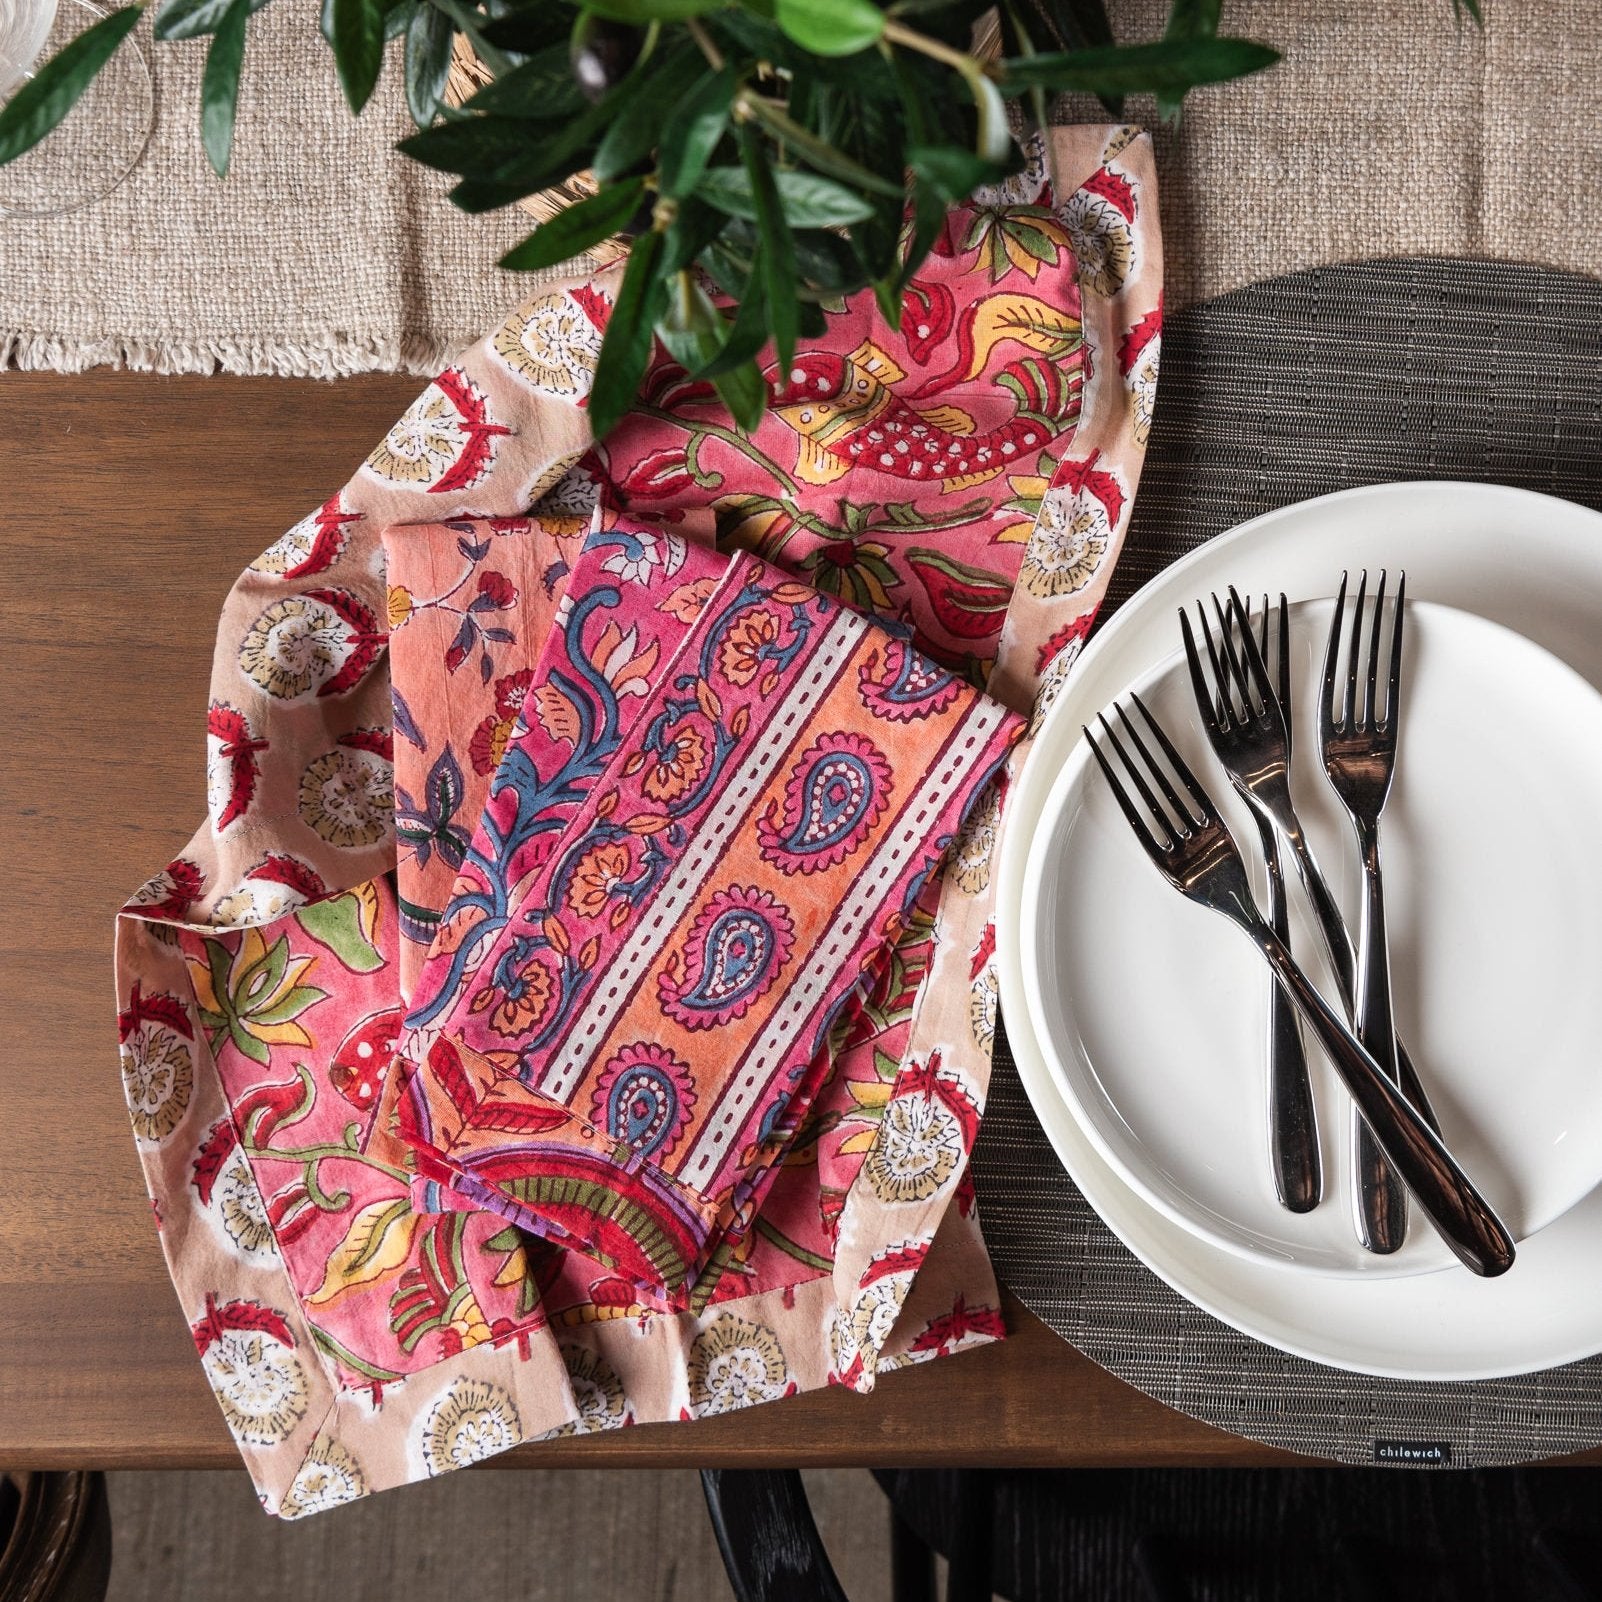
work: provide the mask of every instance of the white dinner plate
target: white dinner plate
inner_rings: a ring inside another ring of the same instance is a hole
[[[1602,698],[1579,674],[1524,637],[1466,611],[1409,601],[1396,775],[1381,827],[1396,1016],[1452,1150],[1518,1241],[1547,1226],[1602,1180],[1602,987],[1589,982],[1602,966],[1602,852],[1592,843],[1602,805]],[[1060,771],[1032,837],[1022,896],[1022,966],[1031,1030],[1070,1109],[1102,1157],[1155,1208],[1214,1244],[1302,1271],[1380,1275],[1453,1268],[1457,1259],[1415,1208],[1402,1250],[1380,1257],[1359,1246],[1353,1222],[1350,1102],[1317,1045],[1307,1046],[1325,1177],[1324,1204],[1299,1216],[1278,1205],[1270,1172],[1265,1040],[1271,978],[1258,952],[1217,914],[1181,898],[1148,860],[1081,739]],[[1290,609],[1294,792],[1309,841],[1355,927],[1362,874],[1351,826],[1319,767],[1317,702],[1332,601],[1309,601]],[[1265,897],[1256,826],[1211,755],[1183,657],[1177,650],[1133,685],[1222,810]],[[1293,945],[1310,967],[1322,946],[1304,897],[1292,889]]]
[[[1020,1075],[1045,1132],[1075,1182],[1108,1225],[1146,1265],[1198,1306],[1249,1335],[1308,1359],[1359,1372],[1432,1380],[1489,1378],[1556,1366],[1602,1351],[1602,1189],[1592,1194],[1521,1246],[1514,1269],[1492,1282],[1458,1270],[1401,1277],[1303,1274],[1208,1243],[1166,1216],[1121,1179],[1075,1119],[1036,1039],[1023,982],[1022,913],[1026,869],[1046,801],[1084,722],[1171,651],[1176,610],[1197,595],[1234,583],[1247,593],[1284,590],[1294,602],[1325,595],[1343,568],[1407,568],[1409,591],[1501,623],[1551,651],[1595,687],[1602,687],[1602,516],[1563,501],[1497,486],[1425,482],[1360,489],[1291,506],[1249,522],[1200,548],[1153,580],[1094,638],[1062,689],[1009,800],[998,868],[998,946],[1002,998]],[[1575,904],[1566,913],[1589,928],[1602,909]],[[1514,1078],[1528,1072],[1529,1051],[1507,1065]]]

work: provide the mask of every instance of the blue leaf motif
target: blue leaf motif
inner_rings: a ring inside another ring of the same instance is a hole
[[[448,743],[429,771],[426,783],[426,796],[429,820],[438,832],[441,826],[453,819],[465,797],[465,785],[461,769]]]

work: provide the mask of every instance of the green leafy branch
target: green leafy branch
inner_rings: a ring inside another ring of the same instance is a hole
[[[1049,94],[1097,95],[1116,116],[1127,94],[1153,93],[1162,116],[1175,117],[1188,90],[1261,72],[1279,58],[1270,46],[1219,34],[1221,0],[1175,0],[1162,39],[1118,44],[1103,0],[981,0],[397,0],[321,0],[321,27],[353,114],[370,101],[390,42],[397,39],[409,109],[419,131],[398,146],[409,157],[456,177],[450,198],[468,213],[500,209],[588,174],[590,187],[505,256],[503,266],[532,272],[567,261],[620,234],[634,240],[605,336],[588,404],[599,436],[631,406],[657,338],[692,379],[712,384],[741,430],[754,428],[769,398],[762,354],[787,371],[799,340],[822,333],[824,306],[871,284],[886,318],[898,326],[906,286],[932,246],[948,207],[1020,166],[1008,101],[1019,101],[1023,127],[1045,125]],[[249,21],[269,0],[152,0],[157,40],[209,39],[201,84],[201,141],[216,172],[227,173]],[[0,164],[32,148],[56,126],[141,17],[143,0],[113,13],[66,45],[0,112]],[[445,99],[456,35],[463,35],[490,81],[458,108]],[[1453,0],[1454,10],[1478,18],[1478,0]]]

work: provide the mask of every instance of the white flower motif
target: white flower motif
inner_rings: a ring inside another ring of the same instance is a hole
[[[850,1324],[852,1334],[867,1364],[871,1353],[871,1367],[877,1368],[878,1354],[889,1340],[912,1282],[911,1274],[895,1274],[878,1279],[858,1293],[851,1307]]]
[[[1147,345],[1131,370],[1128,377],[1133,415],[1132,436],[1138,444],[1145,444],[1148,440],[1155,407],[1160,356],[1160,338],[1153,338]]]
[[[239,665],[247,676],[270,695],[280,699],[294,699],[320,686],[333,676],[348,653],[350,626],[329,605],[306,596],[288,596],[271,604],[254,620],[239,649]]]
[[[442,476],[454,463],[463,443],[460,414],[452,400],[435,384],[430,384],[407,409],[367,460],[367,465],[380,479],[401,484],[428,484]]]
[[[994,962],[986,965],[970,986],[970,1022],[976,1043],[987,1048],[993,1042],[999,1011],[998,980]]]
[[[589,393],[600,351],[602,334],[582,308],[564,291],[537,298],[512,315],[491,338],[491,349],[511,372],[536,392],[575,400]]]
[[[257,1330],[228,1330],[212,1342],[202,1355],[202,1364],[233,1435],[242,1444],[271,1446],[288,1437],[304,1415],[309,1401],[304,1371],[292,1352],[279,1341]]]
[[[1078,264],[1080,284],[1105,299],[1119,292],[1129,275],[1134,261],[1134,243],[1132,230],[1127,220],[1105,197],[1084,188],[1072,195],[1061,213],[1064,226],[1070,237]]]
[[[213,1204],[224,1231],[236,1247],[250,1258],[271,1260],[276,1254],[276,1245],[272,1229],[247,1159],[236,1149],[216,1181],[213,1196]]]
[[[281,575],[298,566],[311,555],[319,532],[320,509],[301,519],[275,541],[250,564],[251,571],[272,575]]]
[[[317,758],[305,768],[300,784],[299,807],[302,820],[326,842],[344,848],[373,844],[383,838],[390,827],[393,805],[391,765],[375,753],[349,748],[338,748]]]
[[[989,882],[992,855],[995,848],[999,825],[1000,791],[993,785],[969,816],[952,850],[950,870],[961,888],[972,893],[982,891]]]
[[[135,1134],[139,1141],[157,1145],[175,1130],[188,1106],[193,1088],[193,1061],[189,1044],[174,1030],[145,1021],[120,1046],[123,1085]]]
[[[246,883],[218,897],[212,910],[212,920],[217,928],[230,928],[269,923],[304,904],[306,897],[288,886],[267,881]]]
[[[458,1379],[448,1388],[426,1418],[421,1439],[422,1452],[430,1474],[439,1475],[498,1454],[519,1443],[523,1437],[520,1419],[510,1394],[488,1381]]]
[[[1052,657],[1040,679],[1036,694],[1031,725],[1031,734],[1038,731],[1046,715],[1060,694],[1072,668],[1083,648],[1084,641],[1081,636],[1072,639]]]
[[[627,1403],[622,1381],[606,1360],[590,1348],[564,1342],[559,1348],[567,1369],[579,1417],[551,1433],[558,1436],[584,1434],[622,1426],[627,1416]]]
[[[939,1098],[921,1091],[889,1100],[885,1108],[882,1123],[864,1169],[875,1197],[889,1204],[923,1200],[930,1198],[958,1172],[963,1156],[962,1128],[954,1112]]]
[[[368,1489],[364,1473],[354,1456],[337,1441],[322,1436],[311,1448],[295,1477],[279,1508],[280,1517],[292,1520],[330,1509],[366,1495]]]
[[[1021,576],[1028,590],[1035,595],[1054,597],[1076,593],[1087,587],[1095,577],[1110,548],[1112,531],[1104,505],[1093,495],[1061,486],[1047,491],[1026,552]]]
[[[788,1366],[774,1330],[728,1312],[716,1316],[694,1341],[686,1369],[692,1406],[697,1417],[726,1412],[781,1397],[788,1382]]]
[[[682,544],[642,528],[629,530],[626,539],[635,547],[632,551],[627,544],[620,545],[601,562],[603,570],[615,574],[626,582],[643,585],[649,581],[653,570],[660,569],[664,576],[672,576],[683,563],[685,552]]]

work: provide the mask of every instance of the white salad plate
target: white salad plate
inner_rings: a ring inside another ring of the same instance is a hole
[[[1585,845],[1602,810],[1602,698],[1578,673],[1526,638],[1466,611],[1408,601],[1397,772],[1381,827],[1396,1016],[1450,1147],[1518,1241],[1557,1219],[1602,1180],[1602,987],[1585,981],[1602,970],[1602,856]],[[1218,915],[1179,896],[1146,857],[1081,738],[1063,765],[1034,830],[1022,891],[1022,970],[1031,1030],[1072,1113],[1101,1156],[1156,1209],[1216,1245],[1304,1271],[1377,1275],[1425,1272],[1453,1266],[1457,1259],[1415,1208],[1403,1249],[1382,1257],[1362,1249],[1353,1226],[1350,1101],[1310,1036],[1307,1052],[1321,1138],[1324,1204],[1292,1215],[1275,1198],[1270,1162],[1265,1042],[1271,977],[1258,952]],[[1362,875],[1352,828],[1319,768],[1317,698],[1333,603],[1311,600],[1290,609],[1294,795],[1312,848],[1355,927]],[[1256,825],[1211,755],[1183,657],[1176,652],[1130,687],[1140,695],[1220,808],[1266,901]],[[1293,946],[1311,969],[1322,945],[1304,897],[1292,886]]]
[[[1497,486],[1426,482],[1365,488],[1298,504],[1245,523],[1169,568],[1126,604],[1082,654],[1045,721],[1007,807],[998,872],[998,948],[1003,1006],[1022,1081],[1054,1149],[1091,1205],[1145,1265],[1206,1312],[1275,1347],[1340,1368],[1403,1378],[1461,1380],[1529,1372],[1602,1352],[1602,1191],[1594,1190],[1522,1244],[1509,1274],[1486,1282],[1457,1267],[1440,1272],[1296,1271],[1296,1253],[1281,1259],[1260,1241],[1218,1241],[1221,1217],[1237,1225],[1238,1192],[1214,1190],[1228,1202],[1203,1235],[1156,1199],[1149,1168],[1140,1187],[1120,1173],[1065,1088],[1060,1038],[1043,1026],[1026,977],[1039,962],[1036,921],[1025,921],[1054,790],[1072,786],[1080,727],[1131,685],[1171,676],[1178,608],[1231,583],[1248,595],[1285,592],[1294,603],[1326,598],[1345,569],[1407,569],[1409,594],[1497,623],[1550,652],[1593,687],[1602,687],[1602,517],[1567,502]],[[1602,1080],[1602,1038],[1567,1040],[1571,1019],[1586,1016],[1596,979],[1602,908],[1585,887],[1596,882],[1602,835],[1556,840],[1536,815],[1521,821],[1510,861],[1541,861],[1539,879],[1550,887],[1538,914],[1563,928],[1557,977],[1540,971],[1533,996],[1505,981],[1489,1015],[1513,1046],[1504,1068],[1514,1095],[1556,1053],[1592,1051]],[[1254,956],[1219,917],[1185,904],[1143,859],[1121,819],[1101,850],[1071,854],[1084,870],[1116,874],[1120,895],[1142,898],[1150,917],[1118,911],[1116,927],[1148,936],[1133,967],[1095,956],[1106,982],[1094,1005],[1102,1019],[1157,1010],[1153,971],[1171,945],[1175,918],[1192,923],[1186,958],[1222,963],[1226,981],[1265,997]],[[1406,825],[1384,837],[1397,877],[1392,948],[1410,951],[1430,939],[1463,944],[1474,961],[1481,926],[1426,930],[1453,875],[1427,871],[1428,844]],[[1241,1084],[1239,1149],[1262,1169],[1262,1109],[1249,1080],[1262,1069],[1261,999],[1243,1037],[1256,1047],[1232,1071]],[[1403,1027],[1419,1064],[1441,1062],[1437,1000],[1427,987],[1401,1006]],[[1445,1123],[1471,1139],[1482,1117],[1445,1076],[1422,1067]],[[1336,829],[1315,841],[1345,903],[1352,906],[1351,858]],[[1326,1117],[1325,1161],[1332,1176],[1345,1175],[1345,1117]],[[1495,871],[1509,842],[1489,839],[1462,875]],[[1322,1210],[1349,1228],[1349,1207],[1339,1193]],[[1214,768],[1197,766],[1222,802],[1228,784]],[[1199,1040],[1222,1016],[1215,1004],[1193,1026]],[[1420,976],[1440,972],[1433,949],[1416,959]],[[1301,771],[1297,795],[1311,813],[1315,791]],[[1515,950],[1519,986],[1530,978],[1523,951]],[[1547,942],[1550,934],[1531,927],[1514,939]],[[1312,751],[1302,715],[1299,766]],[[1578,782],[1572,753],[1559,782]],[[1569,863],[1555,878],[1546,855]],[[1296,631],[1316,644],[1320,626]]]

